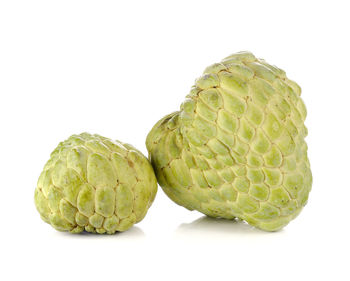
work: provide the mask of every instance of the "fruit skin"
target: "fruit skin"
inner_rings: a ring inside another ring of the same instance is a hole
[[[145,156],[131,145],[112,140],[95,134],[83,133],[79,135],[73,135],[59,144],[57,148],[53,151],[40,176],[35,191],[35,205],[43,220],[59,231],[69,231],[73,233],[87,232],[112,234],[118,231],[124,231],[128,229],[134,224],[142,220],[146,214],[154,199],[157,191],[157,181],[152,167]]]
[[[206,68],[203,75],[198,79],[178,111],[164,117],[156,124],[147,136],[146,145],[159,183],[165,192],[174,202],[191,210],[197,210],[209,216],[230,219],[239,218],[254,226],[266,231],[275,231],[282,228],[298,215],[307,202],[312,183],[312,177],[307,152],[307,146],[304,140],[308,132],[304,124],[306,116],[306,108],[300,96],[301,90],[297,84],[287,78],[284,71],[267,63],[248,52],[240,52],[227,57],[220,63],[214,64]]]

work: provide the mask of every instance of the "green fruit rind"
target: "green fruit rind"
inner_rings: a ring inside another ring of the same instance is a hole
[[[297,84],[287,78],[284,71],[267,63],[248,52],[241,52],[227,57],[221,62],[208,67],[202,76],[198,79],[178,111],[168,115],[158,121],[148,135],[146,142],[150,160],[153,166],[159,183],[167,195],[176,203],[190,210],[197,210],[209,216],[231,219],[239,218],[258,228],[268,231],[275,231],[282,228],[298,215],[307,202],[312,183],[312,178],[305,140],[308,131],[304,125],[306,114],[306,108],[300,96],[301,90]]]
[[[128,229],[134,224],[142,220],[146,214],[154,199],[157,191],[157,181],[152,167],[147,158],[139,151],[130,145],[94,134],[83,133],[79,135],[73,135],[63,142],[53,151],[40,176],[35,191],[35,205],[43,220],[59,231],[69,231],[73,233],[87,232],[112,234],[118,231],[124,231]]]

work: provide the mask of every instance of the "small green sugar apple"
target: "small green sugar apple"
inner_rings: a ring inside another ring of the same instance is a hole
[[[53,151],[40,176],[35,191],[35,205],[43,220],[59,231],[69,231],[73,233],[87,232],[112,234],[118,231],[124,231],[128,229],[134,224],[142,220],[146,214],[154,199],[157,191],[157,181],[152,167],[145,156],[131,145],[112,140],[95,134],[83,133],[79,135],[73,135],[59,144],[57,148]]]
[[[198,79],[178,111],[166,116],[157,123],[148,135],[146,143],[150,159],[155,171],[159,183],[165,192],[174,202],[191,210],[197,210],[209,216],[230,219],[239,218],[258,228],[268,231],[275,231],[282,228],[298,215],[307,202],[312,182],[312,178],[305,139],[307,132],[304,122],[306,115],[306,108],[300,96],[301,90],[297,84],[287,78],[285,72],[248,52],[241,52],[232,55],[206,68],[203,75]]]

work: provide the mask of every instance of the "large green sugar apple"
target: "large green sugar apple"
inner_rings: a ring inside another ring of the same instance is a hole
[[[35,205],[43,220],[58,230],[78,233],[84,230],[88,232],[113,234],[117,231],[124,231],[143,219],[152,203],[157,191],[157,181],[152,167],[145,156],[132,146],[97,135],[83,133],[79,135],[74,135],[62,142],[58,146],[52,153],[39,178],[35,194]]]
[[[297,84],[287,78],[285,72],[248,52],[241,52],[232,55],[217,63],[206,68],[203,75],[198,79],[178,111],[166,116],[157,123],[148,135],[146,143],[151,162],[155,170],[158,181],[167,195],[174,201],[190,210],[197,210],[209,216],[230,219],[239,218],[258,228],[268,231],[275,231],[282,228],[298,215],[307,202],[312,182],[312,178],[307,153],[307,146],[304,140],[308,132],[304,124],[306,116],[306,108],[300,96],[301,90]]]

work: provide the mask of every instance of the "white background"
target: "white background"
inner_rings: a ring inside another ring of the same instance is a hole
[[[349,37],[350,22],[348,1],[151,1],[5,1],[0,1],[0,150],[1,192],[0,229],[1,280],[267,280],[349,280],[349,216],[350,182],[349,159],[350,48]],[[127,232],[111,236],[73,235],[56,231],[40,219],[32,200],[38,176],[50,153],[60,141],[75,133],[86,131],[131,143],[146,154],[145,137],[155,122],[167,113],[177,110],[194,81],[207,66],[230,54],[242,50],[248,50],[285,70],[289,78],[298,82],[303,90],[302,96],[308,109],[307,125],[309,132],[307,139],[314,180],[308,204],[299,217],[278,233],[267,233],[251,228],[246,224],[205,218],[199,212],[190,212],[169,200],[160,188],[154,203],[145,219]]]

